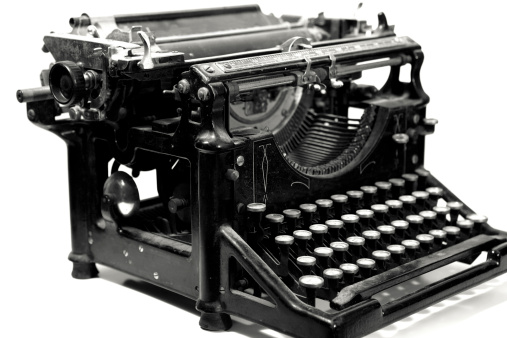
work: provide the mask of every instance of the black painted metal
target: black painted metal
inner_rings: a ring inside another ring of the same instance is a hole
[[[239,51],[233,40],[221,39],[221,44],[203,52],[203,59],[160,66],[153,70],[141,69],[133,63],[121,70],[107,62],[94,62],[94,69],[101,68],[106,92],[103,118],[93,121],[89,104],[97,101],[94,96],[81,107],[89,120],[55,119],[69,111],[44,95],[32,95],[35,99],[27,100],[28,120],[62,138],[68,146],[72,253],[68,256],[74,265],[72,275],[77,279],[97,276],[96,263],[104,264],[196,300],[201,315],[200,326],[210,330],[227,330],[232,324],[230,315],[237,315],[296,337],[357,337],[365,335],[443,299],[507,271],[507,234],[497,231],[486,223],[469,239],[445,244],[443,249],[433,253],[417,252],[417,259],[404,261],[398,266],[386,262],[387,271],[373,270],[370,278],[350,277],[351,284],[337,283],[333,290],[329,283],[314,292],[317,298],[331,301],[327,312],[308,304],[307,290],[297,282],[303,269],[294,262],[299,253],[309,255],[316,245],[329,245],[332,238],[326,235],[302,248],[301,240],[281,250],[274,241],[275,232],[288,235],[285,223],[267,225],[262,215],[298,208],[302,204],[413,172],[424,167],[424,139],[435,127],[423,124],[428,96],[423,92],[419,75],[424,55],[416,43],[401,47],[358,51],[335,61],[353,69],[356,62],[392,57],[390,75],[382,89],[355,87],[352,80],[360,76],[364,67],[344,77],[333,78],[330,56],[316,58],[312,67],[302,60],[235,72],[209,71],[210,64],[239,57],[281,54],[280,33],[266,33],[261,51],[245,42]],[[250,90],[241,91],[239,86],[261,80],[270,89],[279,78],[291,79],[282,86],[305,87],[306,100],[300,108],[299,116],[280,131],[272,132],[248,127],[235,129],[229,127],[229,106]],[[489,252],[487,261],[383,305],[372,297],[385,289],[455,261],[470,262],[483,251]],[[154,15],[117,17],[117,22],[157,21],[157,27],[180,16],[190,19],[205,17],[210,23],[217,14],[252,13],[251,26],[258,20],[271,24],[272,18],[264,17],[255,5],[221,11],[212,10]],[[157,170],[158,197],[140,202],[135,185],[127,173],[117,173],[120,163],[130,168],[133,176],[147,170]],[[393,36],[384,18],[372,37],[351,36],[316,44],[323,47]],[[460,200],[430,173],[417,188],[441,187],[444,201]],[[338,117],[345,118],[350,107],[366,110],[359,129],[349,119],[344,128]],[[325,218],[340,218],[337,207],[307,215],[309,223],[324,223]],[[342,146],[339,155],[330,159],[320,155],[319,143]],[[400,67],[409,62],[412,66],[411,83],[399,82]],[[339,267],[338,257],[319,259],[314,273],[321,274],[326,264]],[[336,135],[319,125],[334,116],[337,120]],[[56,54],[63,59],[68,52],[55,36],[51,48],[62,47]],[[246,210],[250,203],[265,203],[265,213]],[[306,142],[307,150],[294,157],[286,154]],[[349,264],[357,259],[352,251],[342,255]],[[216,51],[240,53],[233,56],[212,56]],[[86,16],[72,21],[90,24],[94,19]],[[473,214],[465,204],[460,211],[462,217]],[[332,89],[336,79],[345,82],[341,89]],[[353,20],[339,21],[343,27],[358,24]],[[345,203],[345,208],[369,207],[358,200],[356,207]],[[293,220],[292,226],[298,229],[308,226]],[[304,77],[318,76],[318,80],[308,81]],[[80,88],[85,98],[93,94]],[[343,239],[343,231],[337,229],[336,236]],[[112,171],[108,173],[108,163],[113,159]],[[282,139],[292,146],[279,146]],[[189,90],[174,90],[187,84]],[[428,208],[415,206],[413,212]],[[405,133],[408,141],[399,143]],[[371,221],[382,225],[385,219]],[[189,48],[204,41],[193,41]],[[328,92],[319,92],[325,84]],[[316,161],[304,161],[306,155]],[[309,118],[313,114],[324,118]]]

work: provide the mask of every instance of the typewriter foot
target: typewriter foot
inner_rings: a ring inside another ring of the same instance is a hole
[[[96,267],[95,263],[89,263],[73,262],[73,264],[72,277],[78,279],[87,279],[96,277],[98,275],[98,271]]]
[[[230,315],[223,313],[206,313],[202,312],[201,317],[199,323],[202,329],[212,331],[225,331],[232,327],[232,321]]]

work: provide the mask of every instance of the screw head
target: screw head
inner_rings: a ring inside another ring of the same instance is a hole
[[[183,79],[178,82],[177,89],[180,93],[184,94],[188,94],[190,90],[190,84],[187,79]]]
[[[33,109],[29,109],[27,112],[27,116],[29,120],[33,122],[34,121],[36,121],[36,114],[34,110]]]
[[[206,101],[208,100],[210,95],[209,94],[209,89],[205,87],[200,87],[197,93],[197,95],[199,100],[202,101]]]
[[[236,160],[236,164],[239,166],[243,166],[245,161],[244,157],[241,155],[239,156],[238,156]]]

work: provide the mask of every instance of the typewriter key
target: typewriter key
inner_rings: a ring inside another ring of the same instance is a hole
[[[429,193],[425,191],[413,191],[412,194],[416,199],[416,203],[415,207],[418,212],[429,209],[428,208],[428,206],[427,201],[429,197]]]
[[[391,197],[394,199],[398,199],[402,194],[405,183],[405,180],[401,178],[393,178],[389,179],[389,181],[392,185],[391,193]]]
[[[431,250],[433,245],[434,239],[433,235],[427,234],[420,234],[416,236],[416,240],[420,243],[420,247],[423,255],[424,255],[428,254]]]
[[[341,220],[335,219],[330,219],[325,222],[325,224],[328,228],[329,233],[331,238],[331,242],[337,240],[340,236],[340,229],[342,229],[345,223]]]
[[[279,235],[280,231],[280,227],[283,222],[284,218],[285,217],[281,214],[269,214],[265,216],[265,218],[268,223],[270,227],[270,237],[273,241],[275,237]]]
[[[334,213],[334,217],[337,218],[341,217],[345,212],[345,204],[346,204],[348,200],[348,195],[336,194],[331,196],[331,200],[333,201]]]
[[[487,223],[488,219],[486,216],[475,214],[470,214],[466,216],[466,219],[470,220],[475,223],[472,231],[472,235],[474,236],[483,233],[483,225]]]
[[[420,247],[420,243],[416,240],[408,239],[407,240],[403,240],[401,243],[405,248],[406,254],[409,259],[415,259],[417,256],[417,251]]]
[[[423,233],[425,233],[432,229],[436,227],[435,220],[436,222],[436,217],[437,215],[435,211],[429,210],[424,210],[419,213],[420,216],[424,218],[422,230]]]
[[[343,279],[343,274],[342,270],[335,268],[328,268],[323,271],[323,278],[326,280],[327,284],[329,290],[328,299],[331,300],[335,297],[336,297],[339,286],[339,281]]]
[[[382,225],[386,223],[388,223],[387,213],[388,213],[389,208],[387,205],[383,204],[375,204],[371,206],[371,209],[374,213],[375,225],[377,226]]]
[[[294,243],[294,238],[293,236],[285,235],[280,235],[275,237],[275,242],[278,246],[280,253],[280,265],[284,267],[284,269],[288,269],[289,250],[290,246]]]
[[[395,229],[393,226],[389,225],[381,225],[377,227],[377,231],[381,234],[381,243],[384,247],[385,246],[389,245],[395,242],[393,236],[395,233]]]
[[[456,222],[456,226],[460,228],[460,234],[459,241],[462,241],[467,239],[471,237],[473,226],[474,228],[474,222],[468,219],[464,219],[466,220],[460,220]]]
[[[310,225],[313,223],[313,218],[314,214],[317,210],[317,206],[318,205],[306,203],[308,204],[301,204],[299,207],[302,212],[303,224],[303,229],[308,230]]]
[[[316,262],[316,258],[312,256],[300,256],[296,258],[296,263],[302,271],[302,275],[308,275],[312,273],[312,268],[315,266]]]
[[[329,268],[329,260],[333,255],[333,249],[326,247],[316,247],[314,250],[313,254],[317,259],[319,267],[320,266],[322,272],[325,269]]]
[[[350,285],[354,283],[354,280],[355,276],[359,270],[359,268],[356,264],[348,263],[344,263],[339,266],[340,270],[342,270],[343,274],[343,280],[345,284]]]
[[[365,258],[361,258],[356,261],[356,264],[359,268],[359,272],[360,276],[364,279],[366,279],[372,276],[373,274],[373,270],[375,266],[375,262],[373,259]]]
[[[338,242],[334,242],[330,243],[331,250],[332,248],[334,252],[333,258],[334,256],[335,261],[339,264],[343,263],[347,261],[347,254],[346,254],[349,248],[349,247],[348,243],[336,241]]]
[[[299,285],[303,287],[304,288],[306,292],[307,304],[311,306],[315,306],[316,295],[315,294],[315,290],[321,288],[324,284],[324,279],[321,277],[313,275],[305,275],[299,278]]]
[[[329,215],[329,210],[333,205],[333,201],[329,199],[319,199],[314,202],[317,206],[319,215],[319,219],[321,223],[323,223],[328,219]]]
[[[312,233],[312,235],[315,245],[315,247],[319,247],[324,245],[323,236],[328,232],[328,228],[326,225],[322,224],[314,224],[309,227],[309,229]]]
[[[404,263],[405,247],[402,245],[395,244],[387,246],[387,252],[388,250],[391,254],[392,261],[393,261],[395,265],[399,265]]]
[[[297,209],[286,209],[282,212],[285,218],[286,224],[286,229],[287,233],[291,234],[295,231],[298,226],[298,221],[301,214],[301,211]]]
[[[434,238],[434,240],[433,251],[437,251],[441,249],[443,245],[444,240],[445,240],[447,235],[446,231],[439,229],[434,229],[429,231],[429,234],[433,236]]]
[[[385,203],[388,207],[389,209],[388,213],[389,219],[390,221],[399,219],[403,217],[402,211],[403,205],[402,201],[396,200],[389,200],[385,201]]]
[[[344,226],[346,234],[346,237],[353,236],[360,233],[359,225],[358,224],[359,220],[359,216],[358,216],[354,214],[347,214],[341,216],[341,220],[344,222]]]
[[[416,199],[414,196],[410,195],[403,195],[399,197],[399,199],[403,204],[403,211],[404,217],[416,213],[415,209]]]
[[[377,250],[372,253],[372,257],[375,261],[377,269],[380,272],[386,271],[389,267],[391,257],[391,253],[389,251],[381,250]]]
[[[410,215],[406,217],[406,219],[409,223],[409,237],[413,238],[418,234],[422,232],[422,227],[424,219],[422,216],[418,215]]]
[[[349,252],[351,253],[353,260],[360,258],[363,256],[363,247],[365,243],[365,239],[363,237],[357,236],[351,236],[346,239],[347,242],[349,246]]]
[[[352,191],[347,191],[346,193],[349,199],[349,212],[353,213],[357,212],[355,211],[360,208],[360,203],[363,197],[364,193],[360,190],[350,190]]]
[[[439,187],[427,187],[425,191],[429,193],[429,197],[428,202],[430,206],[430,207],[434,207],[437,205],[438,201],[443,195],[443,189]]]
[[[262,225],[262,215],[266,209],[266,205],[262,203],[251,203],[247,205],[248,229],[250,233],[248,236],[250,240],[257,241],[261,241],[264,236],[264,231]]]
[[[423,168],[419,168],[415,170],[415,172],[418,176],[418,182],[417,184],[420,190],[425,189],[427,184],[427,177],[429,176],[430,172],[427,170]]]
[[[363,186],[359,189],[364,193],[363,200],[363,207],[368,208],[374,203],[374,198],[377,191],[377,187],[375,186]]]
[[[372,221],[374,216],[374,212],[372,210],[366,209],[360,209],[356,211],[357,216],[359,217],[360,229],[362,231],[368,230],[373,228],[373,226]]]
[[[434,208],[433,206],[433,211],[436,212],[437,216],[436,224],[438,228],[442,228],[447,222],[447,216],[450,212],[450,208],[446,206],[435,206]]]
[[[450,224],[452,225],[456,225],[457,220],[458,222],[458,217],[460,213],[460,211],[463,207],[463,203],[462,203],[458,201],[451,201],[447,203],[447,207],[451,208],[450,209]]]
[[[362,236],[365,240],[365,245],[369,253],[370,253],[376,250],[380,247],[380,245],[378,241],[379,240],[381,235],[379,231],[373,230],[367,230],[362,233]]]
[[[378,188],[377,195],[377,202],[380,203],[384,203],[387,199],[388,192],[389,192],[392,186],[393,185],[389,182],[381,181],[377,181],[379,182],[375,182],[375,186]]]
[[[452,245],[456,243],[458,238],[460,235],[460,228],[456,226],[445,226],[441,229],[444,230],[447,234],[447,239],[448,245]]]
[[[400,242],[407,237],[407,232],[409,225],[408,221],[402,220],[396,220],[391,222],[391,227],[392,225],[395,229],[395,240],[398,244]]]
[[[293,238],[294,236],[298,249],[298,256],[306,255],[307,245],[308,241],[312,238],[312,234],[310,231],[304,230],[295,230],[293,233]]]
[[[405,181],[405,194],[412,194],[418,188],[417,186],[418,180],[418,176],[417,174],[409,173],[405,173],[407,174],[403,174],[402,177]]]

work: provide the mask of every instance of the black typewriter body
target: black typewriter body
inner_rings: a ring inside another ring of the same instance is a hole
[[[27,103],[27,118],[36,125],[56,134],[66,142],[68,151],[73,277],[83,279],[97,276],[96,263],[115,268],[196,301],[203,330],[228,330],[232,324],[230,315],[239,316],[295,337],[360,337],[505,272],[506,234],[487,225],[487,218],[476,214],[424,168],[425,138],[434,132],[437,121],[426,116],[427,97],[419,78],[424,56],[419,45],[409,37],[397,36],[382,13],[376,29],[362,21],[320,17],[307,20],[298,17],[265,15],[255,6],[99,18],[84,15],[71,19],[72,33],[45,35],[43,47],[55,57],[55,65],[41,73],[41,88],[17,91],[18,101]],[[382,305],[373,296],[388,288],[455,261],[471,264],[481,252],[489,252],[485,262]],[[141,200],[133,177],[155,169],[158,197]],[[359,82],[364,72],[389,66],[390,74],[381,88]],[[402,67],[410,68],[409,82],[399,80]],[[326,303],[323,309],[315,306],[317,301]]]

